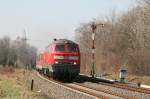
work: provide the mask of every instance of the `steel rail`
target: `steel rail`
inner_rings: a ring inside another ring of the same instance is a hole
[[[109,94],[120,97],[128,99],[137,99],[137,98],[130,96],[128,96],[116,93],[112,91],[108,90],[99,89],[95,88],[85,85],[78,83],[74,83],[80,86],[85,86],[83,87],[89,88],[94,90],[103,92]]]

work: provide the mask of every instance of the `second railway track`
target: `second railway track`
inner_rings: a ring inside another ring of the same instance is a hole
[[[89,81],[103,85],[105,85],[118,88],[124,89],[137,92],[141,93],[150,94],[150,89],[139,87],[134,85],[133,87],[131,84],[124,83],[124,84],[116,82],[105,81],[101,79],[95,78],[91,79],[90,77],[85,76],[81,76],[79,80],[81,79],[82,81],[84,78],[85,81]]]

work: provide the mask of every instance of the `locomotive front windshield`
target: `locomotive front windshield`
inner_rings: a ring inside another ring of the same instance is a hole
[[[77,45],[73,44],[57,44],[55,48],[55,51],[69,51],[74,52],[78,51],[78,49]]]

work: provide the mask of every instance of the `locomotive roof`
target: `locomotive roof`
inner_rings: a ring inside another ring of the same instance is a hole
[[[70,40],[64,39],[58,39],[54,41],[56,44],[69,43],[76,44],[76,43]]]
[[[60,44],[69,43],[73,44],[78,45],[78,44],[70,40],[64,39],[54,39],[54,41],[52,43],[45,47],[45,49],[48,49],[51,45],[52,44]]]

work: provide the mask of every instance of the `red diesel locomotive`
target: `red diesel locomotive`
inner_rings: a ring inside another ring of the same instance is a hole
[[[80,71],[80,53],[78,44],[72,41],[64,39],[54,39],[54,40],[47,48],[44,52],[38,54],[36,64],[37,71],[38,70],[49,76],[56,77],[74,77],[78,75]]]

